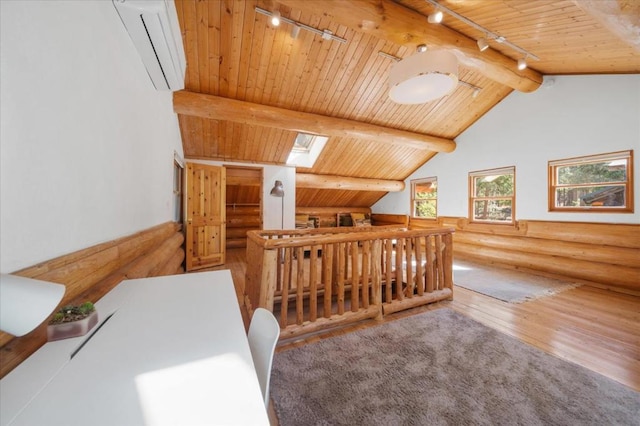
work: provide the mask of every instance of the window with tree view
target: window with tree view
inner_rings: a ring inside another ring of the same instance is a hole
[[[497,169],[478,171],[469,173],[470,185],[470,215],[471,221],[476,222],[510,224],[514,224],[515,208],[515,167],[508,167]]]
[[[628,151],[549,161],[549,211],[556,211],[623,212],[633,212],[632,191],[633,186],[632,169],[632,159],[633,151]]]
[[[437,177],[432,177],[412,181],[411,180],[412,196],[412,212],[414,218],[437,219]]]

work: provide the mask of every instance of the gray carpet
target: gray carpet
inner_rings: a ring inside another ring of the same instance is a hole
[[[514,270],[486,266],[475,262],[455,260],[453,267],[453,280],[455,285],[501,300],[511,303],[519,303],[550,295],[579,286],[580,284],[567,280],[562,280],[545,277]]]
[[[581,425],[638,425],[640,417],[640,394],[614,381],[576,365],[561,360],[487,327],[449,309],[439,309],[289,350],[275,354],[272,377],[271,396],[281,425]]]

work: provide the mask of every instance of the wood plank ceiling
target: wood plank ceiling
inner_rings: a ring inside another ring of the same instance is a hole
[[[640,73],[640,3],[633,0],[572,1],[492,0],[444,0],[440,3],[541,58],[529,61],[529,70],[515,71],[515,62],[523,55],[504,44],[490,42],[490,50],[480,53],[474,43],[485,34],[447,15],[442,25],[428,24],[426,18],[435,8],[425,0],[328,0],[324,1],[292,0],[273,1],[259,0],[175,0],[188,62],[184,93],[176,93],[176,104],[186,158],[285,165],[296,134],[293,125],[287,125],[287,116],[307,123],[312,127],[313,114],[452,140],[516,88],[525,92],[535,90],[545,74]],[[298,168],[298,173],[390,181],[402,181],[436,154],[435,150],[338,132],[328,142],[313,168]],[[388,98],[387,78],[392,61],[378,52],[404,58],[413,54],[418,43],[434,48],[452,48],[460,60],[459,79],[469,84],[460,84],[451,95],[422,105],[398,105]],[[378,191],[310,188],[306,185],[297,188],[296,205],[304,207],[341,206],[369,207],[386,193]],[[218,97],[250,103],[230,113],[237,116],[218,120],[215,114],[200,114],[178,107],[179,95],[206,94],[204,101],[216,105]],[[270,25],[267,16],[256,12],[256,7],[281,12],[282,16],[321,30],[327,29],[347,42],[341,43],[304,30],[295,39],[287,22],[276,28]],[[254,123],[251,109],[262,105],[286,109],[285,119]],[[471,86],[481,88],[475,97]]]

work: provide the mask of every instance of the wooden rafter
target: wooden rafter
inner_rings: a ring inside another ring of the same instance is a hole
[[[396,181],[376,179],[358,178],[342,176],[335,176],[298,173],[296,175],[296,188],[334,189],[344,190],[367,191],[394,192],[398,192],[404,190],[405,185],[403,181]]]
[[[365,123],[357,121],[302,112],[193,92],[185,91],[174,92],[174,111],[180,114],[216,120],[223,120],[251,125],[255,125],[330,136],[347,137],[374,141],[436,152],[451,152],[457,147],[453,140]]]

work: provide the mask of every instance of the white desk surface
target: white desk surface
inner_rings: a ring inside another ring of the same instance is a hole
[[[268,424],[268,418],[253,364],[230,272],[219,271],[124,281],[105,297],[104,309],[110,304],[115,313],[90,339],[78,340],[72,348],[86,340],[85,346],[70,360],[60,366],[57,359],[48,368],[52,371],[36,380],[43,383],[49,373],[51,382],[37,385],[43,388],[9,425],[55,425],[88,423],[94,425],[225,425]],[[2,389],[3,412],[5,398],[11,391],[11,383],[20,381],[20,377],[13,377]],[[107,314],[101,315],[101,306],[97,304],[101,326]],[[59,342],[45,344],[39,352]]]

